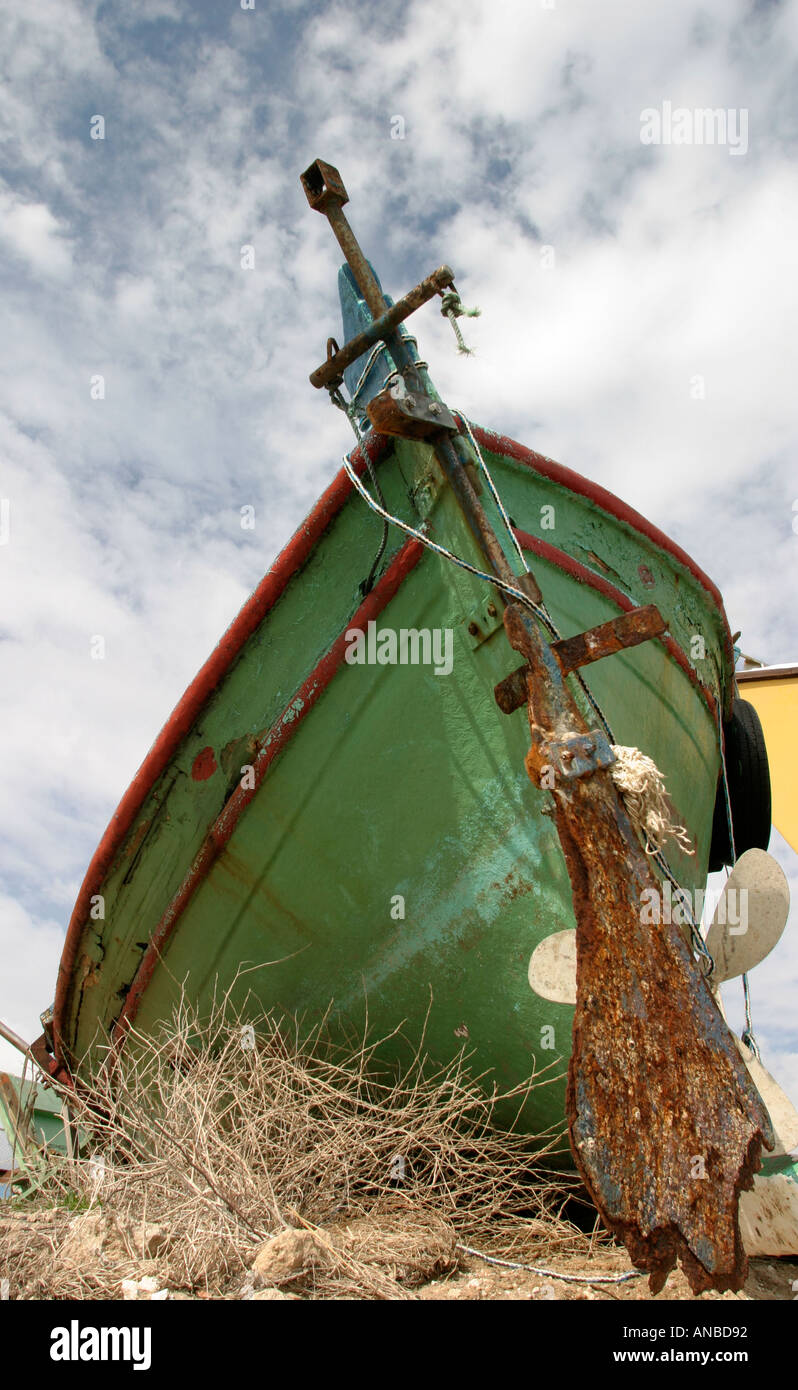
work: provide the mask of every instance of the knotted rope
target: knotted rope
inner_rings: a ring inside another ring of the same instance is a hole
[[[442,295],[441,314],[449,319],[457,339],[458,351],[461,355],[473,355],[473,350],[467,347],[457,322],[457,317],[479,317],[482,311],[477,307],[469,309],[463,305],[458,292],[453,289]]]
[[[673,821],[663,777],[653,760],[637,748],[613,745],[616,762],[611,769],[613,779],[622,795],[627,813],[635,828],[645,840],[647,853],[654,854],[662,850],[668,840],[673,839],[686,854],[695,854],[685,827]]]

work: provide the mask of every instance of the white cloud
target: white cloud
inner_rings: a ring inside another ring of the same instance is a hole
[[[70,250],[61,225],[46,204],[21,201],[0,188],[0,235],[14,255],[28,262],[34,270],[45,276],[63,276],[73,267]]]
[[[2,1020],[27,1043],[41,1035],[40,1013],[51,1003],[63,935],[58,922],[29,913],[8,895],[0,893],[0,962],[2,966]],[[0,1037],[0,1070],[19,1076],[25,1060],[22,1054]]]

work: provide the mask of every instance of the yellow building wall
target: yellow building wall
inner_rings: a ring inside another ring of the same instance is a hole
[[[741,696],[755,706],[761,722],[767,747],[772,791],[772,823],[797,853],[798,851],[798,677],[787,675],[784,679],[772,678],[759,681],[747,679],[739,685]]]

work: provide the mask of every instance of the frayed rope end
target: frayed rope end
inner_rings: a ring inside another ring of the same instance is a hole
[[[669,840],[673,840],[688,856],[696,853],[685,827],[672,819],[672,806],[666,792],[664,779],[653,760],[636,748],[617,745],[612,745],[616,761],[610,770],[614,781],[622,795],[626,811],[635,828],[644,840],[648,854],[660,852]]]

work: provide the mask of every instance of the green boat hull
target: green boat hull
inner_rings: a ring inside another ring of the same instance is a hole
[[[39,1167],[43,1151],[65,1155],[67,1148],[61,1098],[51,1091],[26,1080],[0,1072],[0,1129],[4,1132],[10,1153],[11,1166],[8,1173],[32,1173]]]
[[[491,586],[393,530],[376,587],[365,599],[359,589],[376,549],[380,525],[341,474],[229,631],[160,736],[104,837],[81,892],[67,936],[55,1008],[56,1056],[79,1072],[95,1047],[133,1025],[148,1032],[169,1016],[182,986],[201,1009],[240,975],[232,995],[250,1006],[360,1027],[367,1012],[373,1037],[405,1025],[397,1051],[417,1041],[426,1019],[426,1049],[441,1061],[464,1048],[487,1085],[509,1090],[543,1067],[564,1078],[532,1091],[521,1123],[535,1133],[562,1123],[573,1008],[541,998],[529,984],[529,958],[543,938],[574,926],[569,877],[544,792],[532,785],[523,765],[530,738],[526,713],[500,714],[492,689],[519,664],[501,625],[501,607]],[[607,494],[509,441],[480,433],[483,451],[560,633],[567,636],[617,616],[624,606],[655,602],[668,623],[669,639],[648,642],[585,668],[584,676],[620,743],[638,747],[656,761],[696,852],[669,851],[670,868],[688,891],[704,886],[719,768],[718,710],[727,708],[734,674],[728,628],[716,590],[676,547]],[[481,565],[475,542],[426,444],[370,440],[388,509],[453,551]],[[349,662],[347,632],[450,630],[452,669],[441,675],[432,663]]]

